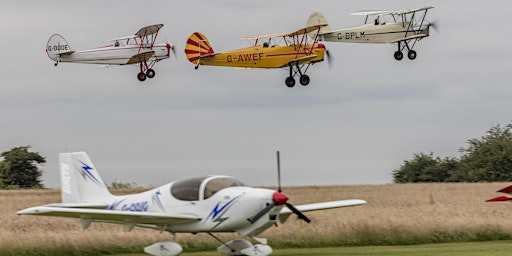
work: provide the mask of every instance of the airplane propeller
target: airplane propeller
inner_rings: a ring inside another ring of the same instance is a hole
[[[291,204],[286,201],[289,199],[286,194],[282,193],[281,181],[280,158],[280,152],[278,151],[276,152],[277,158],[277,162],[278,184],[278,191],[273,193],[272,199],[272,203],[267,205],[267,206],[251,218],[249,220],[251,224],[255,223],[257,221],[276,206],[282,205],[286,205],[292,212],[298,216],[298,218],[303,220],[310,224],[311,220]]]
[[[437,19],[435,20],[429,24],[435,31],[439,33],[440,31],[439,20]]]
[[[332,68],[333,62],[333,58],[328,49],[327,48],[325,52],[326,54],[326,58],[329,68]]]
[[[166,43],[167,47],[171,50],[174,56],[177,57],[177,55],[176,50],[174,45],[170,43],[170,42],[166,37]]]
[[[439,21],[440,20],[436,19],[435,20],[431,22],[430,21],[426,21],[428,22],[427,25],[428,27],[432,27],[435,31],[439,33],[440,31]]]

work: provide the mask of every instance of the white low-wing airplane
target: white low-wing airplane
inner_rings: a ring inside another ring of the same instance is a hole
[[[85,152],[59,154],[60,167],[62,203],[58,203],[28,208],[16,213],[20,215],[39,215],[76,218],[80,220],[81,226],[85,229],[93,222],[104,222],[122,224],[128,232],[135,226],[177,233],[193,233],[204,232],[221,241],[212,234],[218,232],[237,232],[262,244],[254,244],[244,239],[236,239],[223,244],[218,248],[219,252],[228,255],[271,255],[272,249],[267,244],[266,239],[255,237],[278,222],[284,223],[292,213],[308,223],[311,221],[302,212],[361,205],[367,201],[357,199],[334,201],[294,206],[287,202],[289,197],[281,192],[280,185],[277,191],[269,189],[249,187],[234,177],[216,175],[197,177],[177,181],[137,194],[115,196],[110,193],[95,167]],[[177,242],[159,242],[145,248],[145,252],[155,255],[179,255],[183,249]],[[278,179],[280,183],[280,168],[278,151]]]
[[[158,61],[169,58],[171,49],[174,49],[170,43],[164,43],[156,44],[155,41],[159,31],[163,26],[163,24],[157,24],[144,27],[139,30],[132,36],[118,38],[107,40],[108,45],[91,49],[77,51],[73,51],[68,43],[63,36],[56,34],[52,35],[47,42],[46,51],[50,59],[55,61],[55,67],[60,62],[85,63],[90,64],[109,65],[123,65],[140,64],[140,71],[137,75],[138,81],[143,81],[147,78],[152,78],[156,75],[153,67]]]
[[[320,31],[320,40],[324,41],[358,43],[389,44],[397,43],[398,49],[394,54],[394,59],[399,60],[403,59],[402,51],[406,50],[408,58],[412,60],[416,58],[417,53],[412,49],[418,41],[429,36],[430,25],[435,28],[434,24],[425,20],[428,10],[435,7],[427,7],[396,11],[361,11],[353,13],[351,15],[366,16],[363,25],[336,30],[331,30],[330,26],[324,26]],[[307,22],[307,26],[322,24],[328,24],[326,17],[321,13],[317,12],[313,12],[310,16]]]

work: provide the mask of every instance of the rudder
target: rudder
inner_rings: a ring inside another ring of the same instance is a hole
[[[72,53],[71,48],[68,43],[62,35],[58,34],[53,34],[49,39],[47,43],[46,50],[47,54],[49,58],[55,61],[59,61],[60,56],[67,53]]]
[[[186,57],[189,61],[194,64],[198,64],[201,56],[209,55],[214,53],[213,49],[205,35],[199,32],[195,32],[190,35],[186,43],[185,50]]]
[[[322,27],[320,29],[320,34],[327,33],[331,31],[331,29],[328,22],[326,18],[322,13],[318,12],[313,12],[309,17],[306,23],[306,25],[307,27],[319,25],[326,25]]]
[[[111,193],[108,190],[105,184],[86,153],[84,152],[75,152],[71,153],[63,153],[59,154],[61,182],[61,187],[62,203],[100,203],[109,202],[113,197]]]

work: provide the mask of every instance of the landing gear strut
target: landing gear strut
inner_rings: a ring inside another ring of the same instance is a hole
[[[417,56],[417,55],[416,51],[412,49],[412,47],[409,47],[409,42],[407,41],[403,41],[403,45],[401,44],[402,42],[398,42],[398,49],[394,54],[394,56],[395,60],[399,61],[403,59],[403,55],[402,51],[406,49],[407,51],[407,56],[410,60],[414,60]],[[415,42],[411,45],[414,46]]]
[[[307,75],[305,73],[309,67],[310,64],[307,64],[304,70],[304,73],[302,69],[304,65],[300,66],[297,62],[294,67],[291,63],[289,66],[289,77],[286,78],[285,82],[286,86],[291,88],[295,86],[295,81],[294,77],[297,75],[299,77],[299,81],[301,85],[306,86],[310,83],[310,77]]]

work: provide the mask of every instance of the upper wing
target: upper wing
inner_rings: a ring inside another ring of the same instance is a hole
[[[327,202],[308,204],[295,206],[299,211],[304,212],[322,210],[337,208],[345,207],[362,205],[368,203],[364,200],[356,199],[352,199],[348,200],[332,201]],[[282,207],[280,213],[279,219],[283,224],[292,212],[288,207]]]
[[[351,13],[351,15],[362,16],[368,16],[379,15],[389,14],[393,13],[389,11],[377,10],[366,10],[364,11],[360,11]]]
[[[94,221],[104,222],[138,224],[170,225],[182,222],[199,221],[200,217],[189,214],[179,214],[157,213],[123,211],[91,209],[77,208],[69,208],[42,206],[35,207],[29,208],[17,212],[18,215],[38,215],[62,217],[68,217]]]
[[[163,26],[163,24],[154,24],[156,25],[152,25],[144,27],[138,30],[135,34],[135,36],[140,37],[138,38],[148,36],[157,33]]]
[[[416,8],[413,9],[403,10],[392,12],[393,15],[399,15],[408,14],[420,11],[423,11],[434,8],[435,7],[429,6],[426,7]]]
[[[154,51],[148,51],[150,52],[145,52],[134,55],[130,58],[126,64],[135,64],[148,61],[155,53]]]
[[[317,24],[319,25],[315,25],[299,29],[299,30],[289,33],[266,34],[260,35],[251,36],[240,38],[243,40],[252,40],[264,38],[286,37],[291,37],[305,34],[317,30],[322,27],[329,25],[327,24]]]

